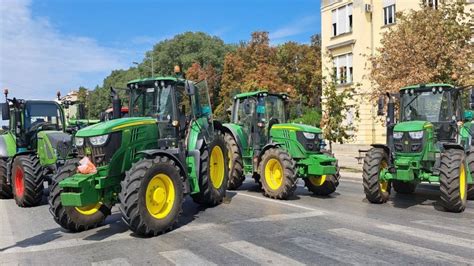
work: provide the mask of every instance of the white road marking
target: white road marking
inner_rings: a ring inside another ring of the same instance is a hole
[[[159,254],[164,257],[171,262],[176,265],[204,266],[209,265],[217,265],[203,258],[188,250],[184,249],[180,249],[180,250],[161,252]]]
[[[112,266],[110,265],[117,266],[126,266],[131,265],[126,258],[116,258],[115,259],[107,260],[97,262],[93,262],[92,261],[91,266]]]
[[[312,211],[310,212],[305,212],[286,214],[282,214],[270,215],[258,218],[253,218],[241,221],[238,221],[234,223],[251,222],[271,222],[287,220],[303,218],[307,218],[311,217],[320,216],[324,215],[326,213],[319,211]]]
[[[170,232],[170,233],[175,232],[177,233],[182,232],[189,232],[193,231],[206,230],[216,228],[216,226],[220,226],[220,225],[213,223],[202,223],[198,224],[191,224],[180,227]]]
[[[377,225],[377,227],[381,229],[390,231],[395,232],[398,234],[404,234],[410,236],[419,238],[431,241],[439,242],[445,244],[453,245],[467,248],[474,249],[474,240],[452,236],[431,231],[399,225],[393,224],[384,224],[382,225]]]
[[[334,235],[370,246],[376,247],[380,247],[388,249],[404,255],[411,256],[417,258],[427,259],[448,264],[458,263],[467,264],[472,264],[472,260],[451,254],[417,246],[405,243],[360,232],[343,228],[336,229],[330,229],[329,232]]]
[[[282,255],[278,253],[256,245],[246,241],[237,241],[221,244],[222,247],[238,254],[245,257],[250,260],[255,262],[261,265],[305,265],[297,261]]]
[[[360,265],[383,265],[390,264],[386,261],[377,259],[370,255],[365,255],[358,252],[338,247],[324,242],[306,238],[300,237],[299,237],[288,240],[292,243],[302,248],[321,255],[339,262],[343,264]]]
[[[3,200],[0,200],[0,249],[14,244],[15,243],[13,235],[13,231],[11,225],[8,218],[12,216],[8,213],[8,210],[7,201]]]
[[[92,244],[101,243],[117,240],[131,239],[133,238],[130,234],[130,232],[125,232],[123,233],[116,234],[104,239],[99,241],[95,240],[89,240],[76,238],[72,239],[56,241],[49,242],[44,244],[34,246],[22,247],[13,247],[9,249],[2,251],[2,253],[24,253],[31,252],[44,251],[56,249],[67,248]]]
[[[415,220],[417,221],[412,221],[412,223],[420,224],[426,226],[428,226],[445,230],[454,231],[466,234],[474,234],[472,226],[455,225],[451,223],[448,221],[443,222],[434,220]],[[449,224],[449,226],[446,225]]]
[[[313,208],[299,205],[290,203],[285,201],[266,198],[258,196],[250,195],[242,192],[236,191],[236,195],[241,196],[243,196],[259,200],[264,201],[270,202],[279,205],[283,205],[294,208],[298,208],[307,210],[312,211],[322,211],[319,209]]]

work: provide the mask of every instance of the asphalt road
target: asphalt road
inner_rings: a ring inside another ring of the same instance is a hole
[[[438,196],[437,186],[421,185],[415,195],[397,195],[393,193],[389,202],[382,205],[370,204],[365,200],[360,180],[343,178],[336,193],[330,197],[314,197],[300,185],[293,199],[286,201],[273,200],[263,197],[251,180],[247,180],[243,188],[235,192],[228,192],[228,202],[215,208],[203,209],[188,199],[185,203],[184,213],[178,228],[171,232],[154,238],[140,238],[132,234],[123,223],[117,210],[107,219],[105,225],[90,231],[73,234],[62,231],[49,214],[47,205],[25,209],[18,208],[12,200],[0,200],[0,264],[48,264],[119,265],[168,264],[191,265],[236,264],[241,265],[271,264],[282,265],[375,264],[453,264],[457,265],[474,264],[474,202],[469,202],[467,210],[460,214],[442,212],[437,202]]]

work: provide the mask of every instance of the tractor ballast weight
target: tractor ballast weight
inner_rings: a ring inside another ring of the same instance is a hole
[[[364,162],[363,181],[366,198],[372,203],[382,203],[388,200],[392,186],[396,192],[408,194],[414,192],[419,182],[439,183],[441,195],[440,200],[445,210],[453,212],[462,212],[466,206],[466,200],[474,196],[473,179],[471,174],[474,170],[474,158],[472,136],[474,126],[472,122],[472,111],[463,111],[461,96],[462,88],[457,88],[448,84],[423,84],[401,88],[399,95],[393,95],[387,94],[388,101],[386,121],[387,135],[387,144],[374,144],[372,149],[367,153]],[[398,122],[395,116],[395,101],[399,98],[399,117]],[[378,114],[383,114],[383,98],[378,102],[379,109]],[[471,92],[471,101],[473,96]]]
[[[66,123],[62,106],[54,101],[45,101],[14,99],[8,99],[8,90],[5,90],[6,103],[2,103],[2,120],[9,120],[9,127],[0,136],[0,198],[9,198],[14,197],[17,204],[22,207],[30,207],[38,205],[42,201],[43,191],[43,181],[49,181],[62,165],[71,151],[71,135],[66,133]]]
[[[129,225],[130,229],[138,234],[151,236],[168,231],[175,225],[182,210],[182,203],[185,195],[190,195],[198,204],[216,205],[222,202],[227,184],[228,166],[227,152],[223,136],[215,132],[208,92],[205,82],[196,83],[176,77],[159,77],[133,80],[128,83],[130,94],[130,117],[111,120],[87,127],[78,131],[74,141],[78,151],[78,158],[68,161],[53,183],[49,200],[51,213],[58,224],[73,232],[87,230],[101,224],[110,212],[113,205],[118,204],[124,221]],[[89,173],[78,173],[78,161],[86,156],[98,171]],[[120,105],[114,104],[114,110],[120,110]]]
[[[246,175],[253,175],[254,179],[262,185],[264,194],[270,198],[285,199],[290,197],[296,188],[296,182],[299,177],[303,178],[308,189],[316,195],[328,195],[334,192],[339,182],[339,175],[336,159],[328,152],[324,150],[324,142],[321,129],[312,126],[287,122],[289,96],[285,94],[270,93],[266,91],[257,91],[235,95],[231,113],[231,123],[224,124],[224,131],[231,159],[231,170],[228,187],[235,190],[242,185]]]

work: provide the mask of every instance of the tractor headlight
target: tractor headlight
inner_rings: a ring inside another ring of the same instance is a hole
[[[109,135],[102,135],[100,136],[90,137],[89,140],[92,145],[97,146],[101,146],[105,144],[107,142],[108,138]]]
[[[401,139],[403,136],[403,132],[394,132],[393,134],[393,138],[396,139]]]
[[[323,140],[324,138],[323,134],[321,133],[320,132],[317,136],[319,140]]]
[[[82,138],[76,137],[74,142],[76,143],[74,144],[78,147],[79,147],[83,146],[84,142],[84,138]]]
[[[303,134],[306,139],[313,140],[316,136],[314,133],[304,132],[303,133]]]
[[[409,132],[409,134],[410,138],[418,140],[419,139],[423,138],[423,131],[412,131],[414,132]]]

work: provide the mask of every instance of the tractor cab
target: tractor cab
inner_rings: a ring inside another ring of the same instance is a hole
[[[445,84],[431,84],[429,85],[422,85],[403,88],[400,92],[400,122],[421,121],[425,121],[431,123],[434,127],[435,136],[438,142],[456,142],[457,132],[457,122],[463,120],[462,105],[460,91],[452,86]]]

